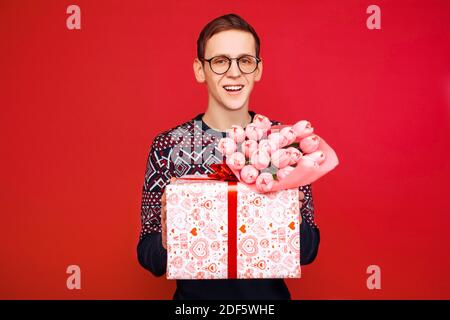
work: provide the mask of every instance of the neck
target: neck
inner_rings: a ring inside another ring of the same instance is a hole
[[[237,110],[232,110],[226,109],[222,107],[214,106],[209,105],[202,119],[209,127],[215,130],[221,131],[225,131],[231,128],[232,125],[239,125],[244,128],[247,124],[251,122],[251,116],[248,111],[248,106],[244,107]]]

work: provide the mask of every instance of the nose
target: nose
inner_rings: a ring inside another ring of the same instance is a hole
[[[238,64],[237,59],[233,59],[232,61],[231,59],[231,65],[228,71],[227,70],[227,75],[231,77],[239,77],[241,74],[241,72],[238,66]]]

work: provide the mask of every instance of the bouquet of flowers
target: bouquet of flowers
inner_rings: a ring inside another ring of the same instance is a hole
[[[333,150],[322,138],[315,134],[310,122],[306,120],[301,120],[291,126],[285,125],[273,126],[270,120],[262,115],[255,115],[253,122],[247,125],[245,129],[237,125],[232,126],[226,138],[222,138],[218,144],[218,149],[226,158],[226,164],[233,172],[239,181],[246,184],[255,191],[262,193],[297,187],[311,183],[333,169],[338,163],[337,156]]]

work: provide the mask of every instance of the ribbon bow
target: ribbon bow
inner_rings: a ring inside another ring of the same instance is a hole
[[[211,167],[213,169],[213,173],[208,174],[208,177],[216,180],[227,181],[232,181],[236,182],[239,181],[236,176],[233,172],[228,166],[228,165],[224,163],[219,163],[221,164],[212,164]]]

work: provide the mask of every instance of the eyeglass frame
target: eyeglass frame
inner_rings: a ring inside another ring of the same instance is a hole
[[[239,57],[231,58],[224,55],[221,55],[215,56],[209,59],[202,58],[201,60],[208,62],[208,63],[210,67],[211,71],[218,75],[222,75],[226,73],[230,70],[232,63],[233,60],[236,60],[237,65],[239,70],[244,74],[251,74],[255,72],[258,68],[260,61],[261,63],[261,58],[252,55],[246,54]],[[221,73],[218,73],[213,70],[211,63],[212,60],[219,57],[221,57],[225,58],[229,60],[229,64],[228,68],[225,72]],[[251,72],[247,73],[242,71],[239,64],[238,60],[245,57],[251,57],[255,59],[256,61],[256,65],[255,69]]]

